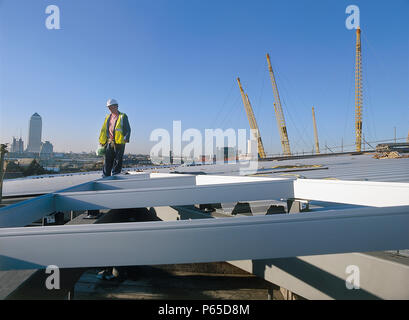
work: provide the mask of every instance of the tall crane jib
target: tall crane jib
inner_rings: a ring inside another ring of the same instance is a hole
[[[266,156],[261,137],[260,133],[254,114],[250,101],[247,94],[246,95],[244,91],[240,81],[240,78],[237,78],[237,80],[242,98],[243,102],[249,122],[250,126],[250,127],[255,135],[255,139],[257,140],[258,150],[258,154],[260,158],[266,158]]]
[[[316,154],[320,154],[319,143],[317,129],[316,121],[315,116],[315,111],[313,106],[312,108],[312,112],[313,122],[314,132],[315,146]]]
[[[361,40],[361,29],[358,27],[356,31],[356,51],[355,74],[355,121],[356,151],[359,152],[361,151],[362,141],[362,115],[363,101],[362,70],[362,63]]]
[[[275,78],[270,59],[269,54],[266,55],[267,58],[268,66],[272,84],[274,96],[274,107],[277,123],[278,128],[280,136],[282,148],[284,155],[291,155],[290,145],[289,142],[287,130],[284,116],[280,98]]]

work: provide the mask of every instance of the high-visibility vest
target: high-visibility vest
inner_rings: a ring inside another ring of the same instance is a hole
[[[123,113],[119,113],[119,116],[116,122],[114,133],[115,143],[118,144],[125,144],[124,136],[123,131],[123,117],[126,115]],[[100,133],[99,141],[101,145],[105,145],[107,143],[108,139],[108,121],[111,115],[107,115],[106,117]]]

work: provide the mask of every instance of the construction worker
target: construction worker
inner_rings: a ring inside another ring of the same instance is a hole
[[[127,115],[118,111],[118,102],[114,99],[108,99],[106,106],[110,109],[110,114],[106,116],[105,120],[101,129],[99,140],[100,145],[105,147],[105,158],[103,170],[103,177],[120,174],[122,169],[122,161],[126,143],[129,143],[131,129],[129,124]]]
[[[106,104],[110,111],[110,114],[106,116],[100,133],[99,142],[101,146],[105,146],[105,158],[103,170],[103,177],[114,175],[121,173],[122,167],[122,161],[126,143],[129,143],[131,129],[129,124],[127,115],[118,111],[118,102],[114,99],[109,99]],[[97,278],[103,280],[108,280],[117,279],[123,276],[123,271],[120,272],[120,268],[110,267],[102,270],[97,274]]]

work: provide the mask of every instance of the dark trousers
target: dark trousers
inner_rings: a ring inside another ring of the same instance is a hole
[[[113,144],[107,144],[105,155],[105,158],[103,170],[103,175],[106,176],[111,176],[111,172],[112,170],[112,175],[115,175],[121,173],[123,156],[125,148],[125,144],[118,144],[114,146]]]

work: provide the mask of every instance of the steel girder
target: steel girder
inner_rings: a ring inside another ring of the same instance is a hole
[[[45,227],[15,228],[0,229],[0,269],[19,268],[38,268],[50,265],[55,265],[61,268],[104,266],[146,265],[207,262],[232,260],[276,258],[351,252],[361,252],[396,249],[403,249],[409,247],[409,206],[382,208],[356,208],[347,210],[304,213],[291,215],[285,214],[266,216],[240,217],[229,219],[206,219],[169,222],[153,222]]]

